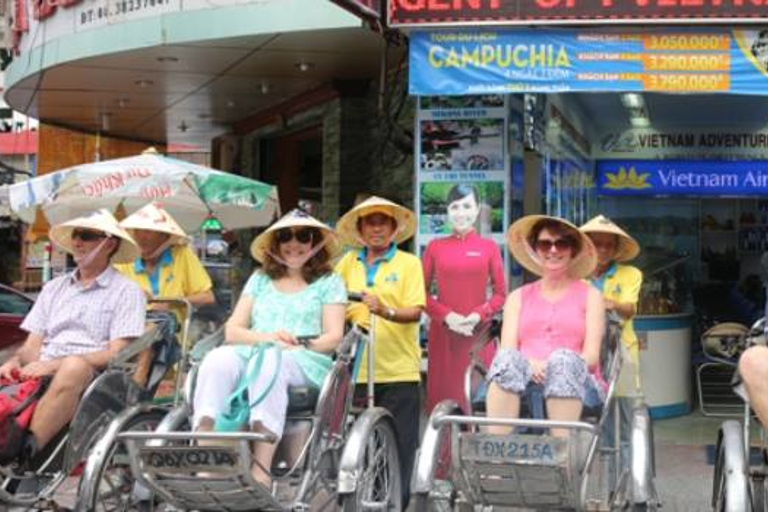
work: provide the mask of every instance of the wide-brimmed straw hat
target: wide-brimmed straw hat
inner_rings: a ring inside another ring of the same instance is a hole
[[[140,254],[140,249],[129,233],[121,227],[115,217],[105,208],[84,216],[79,217],[51,227],[49,234],[52,241],[68,253],[73,254],[73,243],[71,238],[72,232],[76,229],[87,229],[102,232],[121,240],[120,246],[116,253],[112,256],[110,262],[116,264],[133,262]]]
[[[376,213],[381,213],[394,219],[397,225],[394,240],[397,245],[414,236],[416,229],[416,218],[412,211],[396,203],[380,197],[372,196],[354,207],[340,218],[337,224],[336,229],[340,236],[343,243],[352,246],[363,246],[358,227],[358,219]]]
[[[339,240],[336,234],[330,227],[314,218],[302,210],[298,209],[294,209],[286,214],[254,239],[251,245],[251,254],[257,261],[264,264],[267,252],[270,248],[272,237],[277,231],[284,228],[299,227],[309,227],[318,229],[321,233],[325,242],[325,248],[331,258],[337,255],[341,247]]]
[[[529,215],[519,219],[510,226],[507,236],[509,247],[515,259],[527,270],[537,275],[542,276],[542,266],[540,258],[528,241],[528,237],[535,225],[540,221],[545,219],[557,222],[572,229],[576,236],[580,236],[581,248],[578,254],[573,257],[569,266],[570,275],[577,278],[585,278],[593,272],[597,264],[597,257],[596,250],[592,242],[586,234],[581,232],[575,225],[564,219],[545,215]]]
[[[189,243],[190,239],[188,236],[171,215],[158,203],[149,203],[120,222],[120,226],[130,232],[133,230],[145,230],[163,233],[170,235],[169,241],[170,245],[183,245]]]
[[[582,233],[603,233],[617,235],[619,241],[617,249],[613,259],[618,262],[625,262],[633,259],[640,253],[640,247],[637,241],[611,220],[603,215],[597,215],[579,228]]]

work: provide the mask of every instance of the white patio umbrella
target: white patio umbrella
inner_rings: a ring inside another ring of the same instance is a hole
[[[188,233],[196,233],[205,220],[212,217],[217,219],[224,229],[231,230],[268,225],[280,212],[276,187],[251,179],[160,155],[153,148],[135,156],[79,165],[8,186],[8,197],[12,211],[28,224],[34,222],[36,211],[40,208],[51,225],[62,222],[100,208],[107,208],[114,212],[121,205],[129,215],[151,201],[160,202]]]

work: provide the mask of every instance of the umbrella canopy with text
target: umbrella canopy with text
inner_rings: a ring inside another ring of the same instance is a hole
[[[114,212],[121,205],[129,215],[153,200],[160,202],[188,233],[196,233],[207,218],[216,218],[224,229],[232,230],[268,225],[279,213],[278,193],[275,187],[258,181],[161,155],[151,149],[137,156],[78,165],[8,186],[8,198],[12,211],[27,223],[33,223],[37,210],[42,210],[49,223],[56,224],[100,208],[107,208]]]

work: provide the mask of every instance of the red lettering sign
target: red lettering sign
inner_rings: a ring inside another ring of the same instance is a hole
[[[705,20],[731,18],[758,19],[768,19],[768,0],[388,0],[387,8],[389,24],[393,26],[445,25],[485,22],[499,25],[510,24],[527,24],[532,22],[553,23],[581,23],[585,22],[635,19],[653,23],[662,23],[671,19]]]

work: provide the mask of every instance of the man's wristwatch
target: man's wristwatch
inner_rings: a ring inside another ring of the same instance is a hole
[[[395,314],[396,314],[394,309],[390,307],[388,307],[386,311],[386,315],[387,319],[392,320],[395,318]]]

